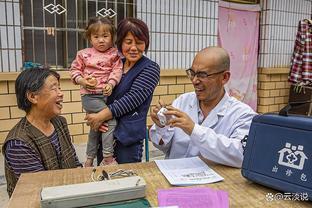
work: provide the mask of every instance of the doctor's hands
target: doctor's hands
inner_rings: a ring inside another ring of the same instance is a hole
[[[194,128],[195,124],[191,118],[184,112],[178,109],[171,106],[166,106],[166,107],[168,111],[163,114],[168,115],[172,116],[172,117],[168,122],[171,127],[178,127],[182,129],[186,134],[191,135]]]
[[[161,100],[159,100],[159,102],[156,106],[151,109],[150,116],[152,120],[156,125],[160,127],[164,127],[165,126],[161,125],[158,117],[157,114],[162,107],[165,107],[165,103]]]
[[[166,106],[163,101],[160,100],[158,104],[153,108],[152,109],[150,114],[151,118],[156,125],[160,127],[164,127],[165,126],[161,125],[157,115],[158,111],[162,108],[160,107],[166,107],[166,109],[169,110],[163,114],[171,117],[167,123],[171,127],[178,127],[182,129],[186,134],[191,135],[192,132],[195,125],[195,124],[189,116],[185,113],[178,109],[171,106]]]

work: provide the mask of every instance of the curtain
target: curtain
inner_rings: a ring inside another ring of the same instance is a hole
[[[226,87],[230,95],[247,104],[255,110],[257,109],[257,64],[259,32],[259,25],[260,5],[251,5],[232,3],[220,1],[219,4],[218,39],[218,44],[227,50],[230,55],[231,65],[230,69],[231,73],[231,77],[229,82]]]

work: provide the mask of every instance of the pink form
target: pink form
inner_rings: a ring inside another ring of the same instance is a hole
[[[158,190],[158,206],[177,206],[180,208],[192,208],[196,207],[199,208],[205,207],[214,208],[228,208],[229,204],[228,193],[224,191],[220,190],[216,190],[206,187],[202,187],[192,188],[186,187],[188,188],[180,188],[162,189]]]

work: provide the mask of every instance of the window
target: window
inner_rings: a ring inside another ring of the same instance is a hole
[[[134,0],[56,0],[28,0],[26,1],[22,1],[22,14],[23,20],[22,24],[23,40],[23,53],[24,51],[23,61],[29,61],[46,65],[58,70],[68,68],[75,57],[77,51],[88,46],[88,42],[84,39],[83,35],[84,29],[90,17],[97,16],[97,12],[102,9],[111,9],[117,13],[117,14],[113,19],[117,27],[118,21],[126,17],[135,17],[136,11],[136,5]]]
[[[22,65],[22,55],[21,34],[20,8],[19,0],[10,0],[12,1],[4,0],[0,0],[0,72],[12,72],[20,69]]]

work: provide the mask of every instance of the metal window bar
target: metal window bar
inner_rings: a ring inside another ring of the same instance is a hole
[[[14,57],[17,57],[16,48],[16,37],[17,36],[13,35],[13,43],[14,43],[13,45]],[[13,31],[15,31],[15,18],[12,18],[13,24]],[[15,62],[14,67],[15,69],[17,65],[17,60],[18,59],[14,58],[14,64]],[[12,3],[12,14],[14,14],[14,6]]]
[[[57,32],[54,36],[55,40],[54,41],[55,47],[54,47],[56,52],[55,55],[55,61],[56,65],[55,68],[58,69],[58,54],[57,50],[58,52],[57,47],[58,46],[57,43],[58,39],[57,38],[58,34]],[[56,18],[56,15],[54,12],[54,28],[56,28],[56,20],[57,22]],[[54,5],[56,5],[56,0],[54,0]]]
[[[34,30],[32,30],[32,49],[33,59],[36,60],[35,50],[34,39],[35,39],[34,36]],[[31,26],[34,27],[34,21],[33,6],[33,0],[31,0]]]
[[[47,58],[46,53],[47,55],[47,51],[46,42],[47,44],[46,37],[46,31],[45,29],[43,34],[44,49],[44,63],[47,63]],[[44,11],[43,14],[43,24],[44,28],[46,24],[45,22],[46,16]],[[42,9],[45,5],[44,4],[44,1],[42,1]]]
[[[8,45],[7,46],[8,50],[7,49],[8,53],[7,51],[8,55],[7,57],[8,59],[8,67],[9,71],[11,71],[10,62],[10,54],[9,50],[10,52],[9,47],[11,46]],[[9,31],[7,26],[6,29],[7,37],[6,35],[7,39],[7,44],[10,42],[9,41]],[[9,13],[8,10],[8,4],[6,4],[6,8],[7,14]],[[8,22],[8,17],[6,14],[6,22]]]
[[[0,49],[0,55],[1,67],[1,71],[5,70],[4,69],[3,56],[3,54],[2,50],[3,52],[2,48],[3,50],[2,38],[0,38],[0,47],[1,51]],[[5,2],[0,2],[2,6],[3,4],[4,6]]]

